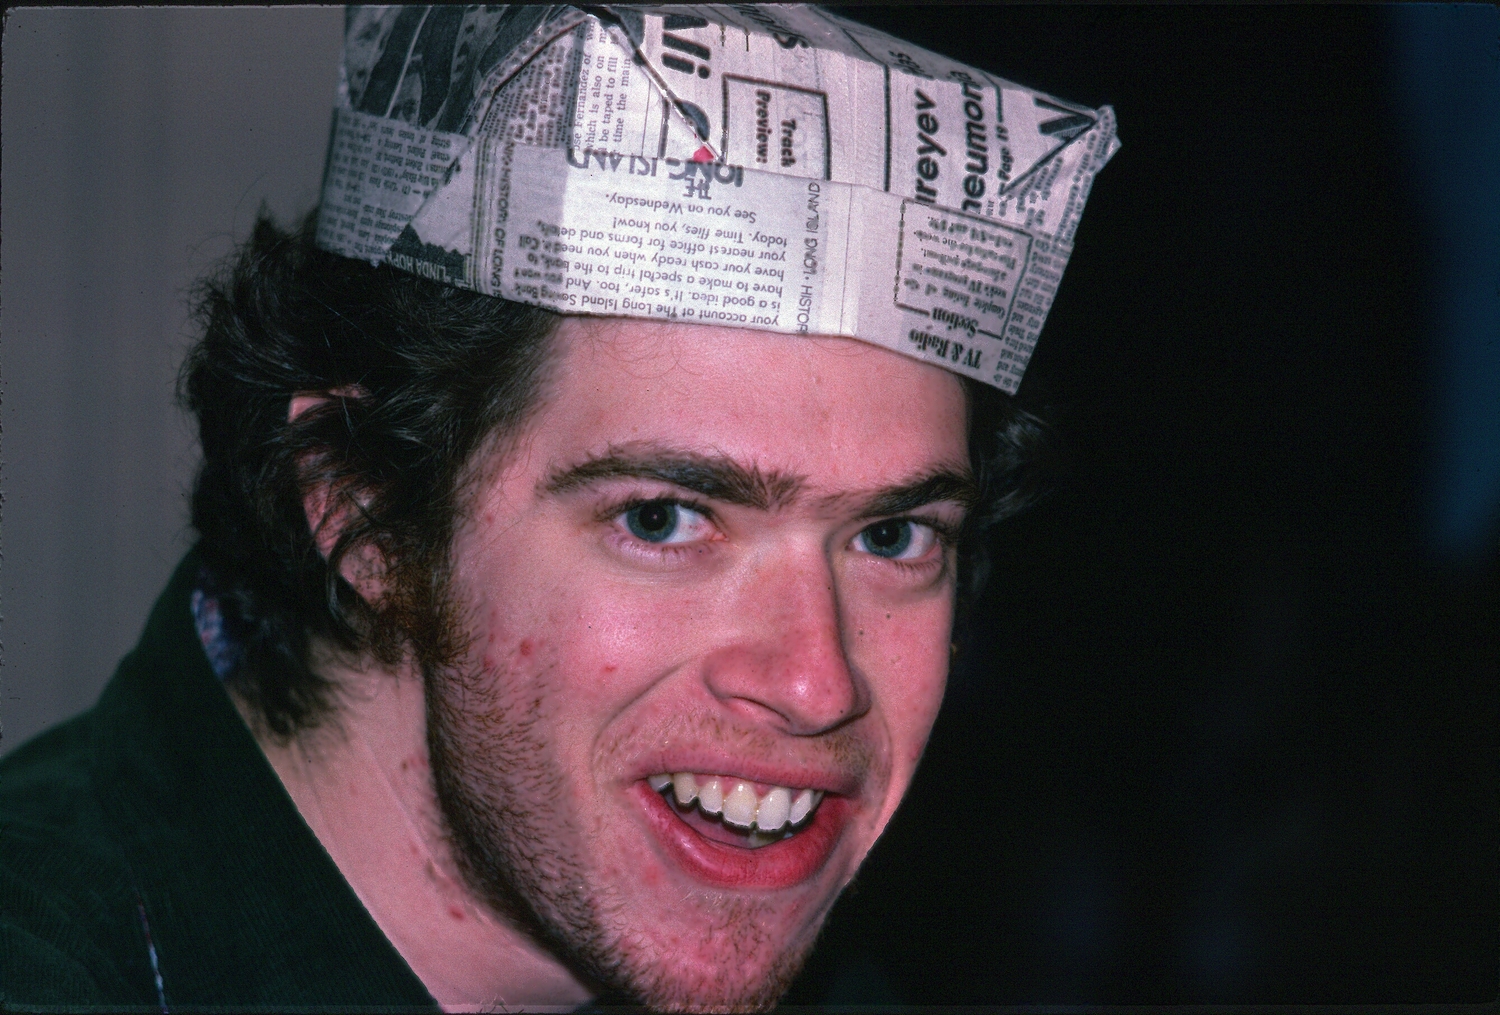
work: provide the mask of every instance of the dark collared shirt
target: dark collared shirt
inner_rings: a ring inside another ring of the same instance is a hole
[[[436,1011],[435,1001],[375,924],[299,814],[214,675],[190,605],[202,562],[190,552],[154,608],[139,645],[125,658],[94,708],[19,748],[0,763],[0,1006],[8,1010],[182,1011],[215,1007],[226,1010]]]

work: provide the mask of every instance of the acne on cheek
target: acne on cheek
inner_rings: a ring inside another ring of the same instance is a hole
[[[504,674],[521,667],[528,671],[537,666],[540,658],[546,654],[550,644],[545,638],[532,634],[518,634],[500,617],[498,609],[489,614],[482,656],[482,664],[489,673]]]
[[[492,648],[485,653],[484,661],[487,668],[493,672],[506,672],[523,664],[526,668],[525,672],[529,672],[539,654],[545,651],[548,645],[541,638],[523,637],[514,642],[509,652],[502,650],[496,651]],[[492,634],[490,640],[492,644],[495,640]]]

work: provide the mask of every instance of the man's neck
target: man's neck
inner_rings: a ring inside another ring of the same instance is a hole
[[[589,992],[549,953],[491,911],[468,890],[458,874],[443,825],[428,763],[425,704],[418,674],[329,662],[318,668],[340,688],[337,718],[282,745],[266,733],[237,695],[234,700],[298,810],[382,931],[445,1010],[493,1010],[522,1004],[567,1010],[589,999]]]

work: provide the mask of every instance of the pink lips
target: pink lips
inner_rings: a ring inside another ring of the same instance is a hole
[[[822,868],[830,856],[847,816],[847,804],[841,796],[826,796],[806,827],[790,838],[755,849],[712,841],[699,833],[679,817],[662,795],[639,781],[632,788],[644,810],[648,822],[667,854],[695,879],[722,887],[778,889],[792,887],[809,879]]]

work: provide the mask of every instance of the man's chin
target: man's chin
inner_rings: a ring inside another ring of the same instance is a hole
[[[578,853],[548,841],[547,829],[527,827],[537,810],[509,807],[473,782],[473,754],[458,763],[440,736],[433,757],[440,809],[451,832],[455,858],[472,891],[504,919],[542,945],[610,1003],[629,1002],[662,1011],[756,1011],[772,1009],[803,967],[837,887],[790,894],[804,896],[790,903],[783,892],[709,884],[667,860],[654,887],[637,878],[601,877]],[[611,851],[645,865],[662,863],[657,851],[635,838],[633,848]],[[830,874],[802,879],[809,890]]]
[[[617,982],[609,985],[623,997],[656,1012],[731,1012],[772,1010],[790,987],[806,961],[817,935],[813,933],[806,940],[774,948],[768,939],[746,952],[745,943],[709,938],[713,945],[697,954],[718,953],[714,958],[703,962],[687,956],[656,956],[647,969],[630,970],[628,966],[617,969]],[[741,929],[727,922],[716,934],[734,935]]]
[[[831,900],[815,899],[808,908],[820,909],[810,927],[804,919],[789,927],[790,909],[765,893],[699,888],[683,899],[683,888],[668,881],[654,891],[660,901],[634,895],[596,894],[573,891],[565,884],[534,880],[525,876],[487,885],[487,894],[522,902],[528,911],[524,925],[585,982],[595,984],[605,997],[664,1012],[762,1011],[774,1008],[806,963]]]
[[[604,992],[660,1012],[762,1011],[772,1009],[789,989],[808,958],[833,899],[808,898],[790,906],[776,893],[708,887],[670,876],[650,890],[641,885],[617,896],[565,899],[549,894],[539,897],[524,886],[517,886],[545,926],[553,947],[588,981],[604,987]],[[592,932],[579,935],[576,920],[571,927],[560,926],[583,903],[596,914]]]

